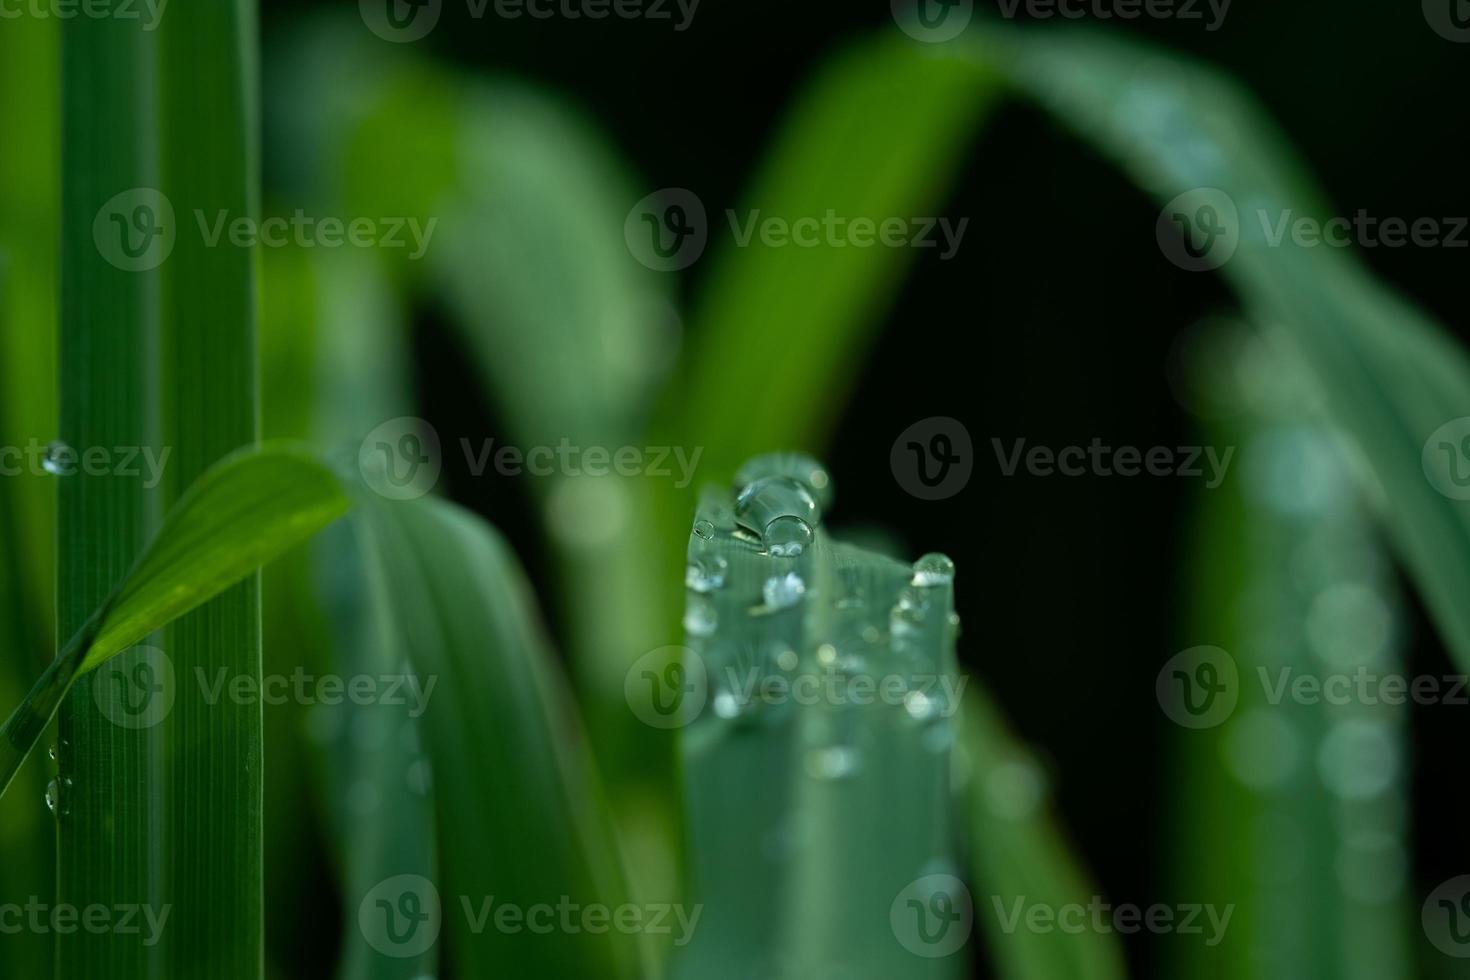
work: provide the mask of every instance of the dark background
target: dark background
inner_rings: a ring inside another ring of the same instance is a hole
[[[1046,444],[1185,445],[1199,441],[1194,419],[1171,397],[1164,369],[1178,329],[1233,304],[1219,279],[1175,269],[1154,244],[1155,205],[1038,112],[1002,108],[975,146],[947,215],[972,218],[963,247],[952,262],[922,252],[869,357],[827,458],[838,482],[837,524],[891,526],[899,513],[906,553],[945,550],[957,561],[963,657],[992,687],[1017,727],[1048,758],[1063,816],[1105,894],[1146,905],[1159,893],[1167,723],[1154,702],[1153,679],[1160,663],[1176,650],[1210,640],[1191,636],[1185,608],[1196,480],[1001,477],[990,438]],[[441,57],[490,72],[533,79],[584,108],[652,189],[676,185],[696,189],[712,214],[737,205],[790,99],[824,56],[865,32],[895,30],[887,2],[792,3],[787,0],[703,0],[689,30],[677,34],[669,22],[469,19],[462,1],[446,0],[443,21],[426,43]],[[1470,89],[1470,46],[1451,43],[1430,30],[1417,3],[1347,4],[1325,0],[1236,0],[1218,32],[1197,21],[1111,21],[1103,26],[1211,61],[1247,85],[1290,136],[1338,214],[1412,218],[1470,215],[1462,93]],[[1415,711],[1416,883],[1435,882],[1470,867],[1462,831],[1468,813],[1444,774],[1457,773],[1465,709]],[[915,502],[888,471],[889,444],[910,423],[935,414],[960,418],[976,441],[976,474],[964,493],[945,502]],[[1468,250],[1402,248],[1364,251],[1374,271],[1462,335]],[[496,431],[452,343],[432,330],[417,332],[425,417],[474,419],[478,431]],[[472,502],[508,531],[528,560],[540,554],[527,501],[503,495]],[[1453,670],[1417,605],[1413,607],[1410,671],[1443,675]],[[306,8],[300,0],[263,3],[266,47]],[[1150,944],[1134,937],[1129,956],[1147,970]],[[688,294],[699,291],[702,262],[683,277]]]

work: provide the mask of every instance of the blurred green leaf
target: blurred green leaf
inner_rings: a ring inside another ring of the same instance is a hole
[[[748,456],[776,448],[821,450],[871,338],[915,254],[915,249],[875,247],[772,248],[758,237],[741,247],[720,215],[710,214],[710,233],[722,240],[695,308],[687,368],[661,408],[661,427],[680,444],[705,448],[704,475],[725,481]],[[886,35],[855,46],[823,65],[794,102],[737,214],[744,220],[753,214],[784,219],[871,219],[878,227],[887,219],[938,215],[976,128],[987,118],[995,89],[990,75],[968,58],[932,51]]]
[[[502,929],[484,918],[507,907],[599,906],[610,914],[629,902],[617,844],[575,713],[535,615],[533,598],[512,553],[488,525],[465,511],[429,497],[394,503],[364,497],[357,512],[374,603],[393,642],[411,656],[428,704],[421,721],[433,770],[439,853],[438,881],[412,884],[442,902],[448,967],[458,975],[633,978],[644,975],[637,938],[622,931]]]
[[[1097,892],[1084,876],[1047,805],[1046,774],[1027,748],[1013,735],[988,694],[971,677],[962,715],[963,749],[958,760],[968,817],[968,839],[975,893],[975,914],[987,938],[987,945],[1001,980],[1121,980],[1127,975],[1122,949],[1115,934],[1089,930],[1032,931],[1024,923],[1029,908],[1042,907],[1054,911],[1070,906],[1090,907]]]
[[[1229,929],[1214,946],[1175,936],[1164,949],[1165,972],[1207,980],[1262,974],[1314,980],[1345,978],[1396,980],[1418,975],[1413,966],[1418,901],[1409,895],[1408,829],[1403,818],[1411,810],[1409,708],[1373,694],[1373,679],[1404,675],[1405,616],[1383,544],[1364,509],[1338,434],[1313,414],[1311,393],[1296,357],[1265,350],[1263,339],[1238,326],[1193,327],[1189,372],[1195,388],[1217,391],[1229,407],[1204,424],[1204,444],[1235,445],[1252,476],[1200,494],[1187,620],[1192,636],[1229,654],[1239,677],[1239,700],[1217,726],[1175,731],[1171,833],[1166,840],[1170,883],[1183,900],[1235,905]],[[1288,692],[1304,681],[1332,691],[1335,678],[1353,678],[1367,697],[1295,696]]]

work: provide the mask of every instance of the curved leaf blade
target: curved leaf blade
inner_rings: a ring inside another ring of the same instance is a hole
[[[208,470],[184,496],[114,594],[70,640],[22,704],[0,728],[0,793],[6,788],[75,679],[216,596],[345,514],[351,505],[337,478],[309,453],[294,447],[279,445],[238,451]]]
[[[357,512],[376,600],[423,681],[427,704],[421,720],[436,778],[434,786],[440,859],[438,881],[418,883],[421,889],[433,888],[441,903],[449,963],[456,974],[468,976],[589,976],[629,979],[646,975],[637,939],[624,932],[501,930],[479,918],[509,906],[525,910],[562,903],[613,910],[629,905],[618,846],[586,744],[537,617],[530,589],[510,549],[488,524],[454,505],[427,497],[399,503],[364,498]]]

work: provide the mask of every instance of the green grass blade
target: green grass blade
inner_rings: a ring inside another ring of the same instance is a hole
[[[174,5],[159,22],[160,188],[171,202],[179,225],[175,248],[162,268],[159,406],[163,437],[176,450],[165,492],[166,505],[183,500],[214,463],[258,439],[256,255],[228,241],[211,245],[202,225],[225,213],[231,221],[258,219],[255,0]],[[260,703],[230,697],[210,704],[201,684],[180,684],[177,702],[163,725],[168,785],[164,834],[168,842],[167,895],[175,906],[165,971],[177,975],[205,972],[221,980],[259,978],[263,971],[263,723]],[[262,678],[259,579],[249,574],[226,592],[171,625],[167,638],[168,653],[181,677],[225,675],[259,685]],[[294,529],[271,528],[276,536],[311,530],[330,517],[320,511]],[[269,547],[254,549],[248,560],[264,560]],[[300,491],[329,496],[328,488],[320,485]],[[201,562],[198,580],[212,586]],[[299,496],[293,505],[311,506]]]
[[[1038,906],[1054,910],[1073,905],[1087,908],[1097,893],[1077,865],[1053,815],[1046,811],[1046,776],[1035,758],[1013,735],[987,693],[972,678],[964,705],[962,750],[958,768],[968,812],[968,839],[978,921],[1000,980],[1122,980],[1127,975],[1122,949],[1115,934],[1090,930],[1031,932],[1024,926],[1026,908]],[[1007,928],[1015,920],[1019,928]]]
[[[30,751],[68,685],[118,654],[209,601],[346,513],[350,503],[336,477],[308,455],[294,448],[269,448],[241,450],[208,471],[168,517],[154,540],[110,596],[75,634],[22,707],[6,722],[0,742],[0,790],[8,784],[24,755]]]
[[[207,471],[182,498],[106,608],[96,638],[87,649],[84,669],[91,669],[165,625],[204,604],[289,549],[295,547],[347,512],[350,503],[337,478],[308,451],[286,446],[239,450]]]
[[[617,847],[576,720],[536,617],[530,590],[506,545],[485,523],[455,507],[428,497],[398,504],[364,499],[358,513],[375,592],[373,600],[412,654],[419,677],[437,682],[422,721],[433,769],[440,857],[437,880],[417,883],[421,892],[433,891],[441,901],[443,936],[438,942],[451,971],[464,976],[547,976],[629,978],[643,975],[637,939],[621,932],[503,930],[489,919],[478,932],[474,924],[487,908],[552,906],[564,901],[613,910],[627,902]]]
[[[0,446],[23,450],[46,444],[57,435],[56,409],[58,122],[53,101],[45,98],[0,99],[0,132],[6,133],[6,151],[0,154]],[[6,456],[0,490],[0,648],[9,652],[0,659],[0,705],[20,702],[36,672],[46,668],[53,652],[55,565],[55,478],[36,467],[36,456],[19,460]],[[42,803],[52,763],[37,755],[17,778],[17,790],[0,800],[0,903],[25,904],[34,895],[49,906],[55,903],[55,826]],[[54,92],[59,88],[58,19],[30,16],[7,20],[0,34],[0,91]],[[53,974],[53,937],[30,929],[5,937],[0,970],[12,975],[45,977]]]
[[[721,215],[711,214],[711,237],[724,245],[711,251],[709,279],[694,312],[688,368],[662,412],[660,428],[706,450],[705,473],[710,479],[727,480],[747,457],[775,446],[820,449],[869,341],[916,250],[904,248],[771,248],[758,238],[738,247]],[[792,221],[835,214],[846,219],[910,219],[937,214],[976,126],[988,115],[994,85],[969,59],[942,56],[887,36],[858,45],[825,65],[797,99],[752,187],[745,193],[742,216],[754,211]],[[758,382],[763,398],[751,399],[748,391]]]
[[[318,706],[309,726],[323,754],[319,787],[328,811],[347,923],[337,974],[343,980],[411,980],[436,973],[440,950],[430,947],[410,956],[392,955],[360,927],[362,899],[381,882],[407,875],[431,880],[435,873],[434,792],[421,717],[411,697],[402,707],[386,704]],[[404,310],[374,258],[368,256],[326,255],[311,260],[319,298],[314,319],[320,380],[313,429],[324,444],[351,448],[361,444],[367,427],[382,419],[413,415]],[[335,640],[322,646],[333,651],[331,670],[343,676],[407,676],[422,685],[391,605],[375,601],[389,590],[353,527],[344,523],[319,539],[313,549],[313,576],[326,603]]]
[[[155,40],[130,21],[76,17],[62,22],[62,176],[59,364],[60,437],[70,447],[148,447],[158,454],[163,449],[156,405],[159,279],[156,270],[128,271],[103,256],[93,229],[106,204],[131,189],[157,187]],[[158,729],[115,726],[102,712],[93,687],[102,681],[92,674],[75,684],[59,716],[58,901],[80,908],[95,904],[160,909],[168,903],[163,886],[162,744]],[[81,473],[58,481],[57,636],[72,637],[84,626],[130,567],[156,526],[162,511],[161,490],[147,490],[139,479]],[[161,948],[116,935],[81,932],[57,939],[58,975],[145,978],[163,973]]]
[[[46,99],[26,98],[0,101],[0,131],[7,134],[7,152],[0,154],[0,446],[21,450],[46,443],[56,435],[56,183],[58,142],[54,106]],[[36,458],[17,460],[6,455],[0,491],[0,647],[12,653],[0,658],[0,705],[19,702],[37,670],[45,669],[53,651],[55,480],[35,466]],[[0,852],[7,856],[0,870],[0,903],[24,904],[32,895],[51,905],[55,896],[55,829],[41,801],[49,776],[50,761],[37,757],[19,777],[19,790],[0,801]],[[8,21],[0,34],[0,90],[53,91],[59,83],[56,19],[27,17]],[[52,975],[52,937],[30,930],[6,937],[0,969],[19,976]]]
[[[673,279],[635,263],[622,236],[627,209],[642,194],[602,135],[563,103],[526,85],[465,79],[415,59],[344,41],[361,31],[306,31],[308,54],[283,57],[280,117],[296,142],[315,149],[297,160],[301,182],[348,214],[409,214],[438,222],[422,260],[384,262],[382,277],[405,307],[429,289],[459,338],[504,432],[440,432],[446,457],[483,454],[488,436],[525,454],[539,447],[643,447],[648,404],[676,356],[679,339]],[[656,549],[645,547],[644,530],[656,521],[647,476],[586,478],[559,467],[549,476],[524,475],[512,482],[540,511],[563,591],[554,600],[566,629],[569,660],[598,757],[636,856],[633,871],[660,892],[677,878],[669,844],[674,839],[670,740],[631,722],[622,702],[622,681],[628,667],[640,654],[663,643],[677,618],[677,593]],[[578,514],[601,513],[596,534],[576,525]]]
[[[828,970],[852,978],[925,978],[963,975],[969,924],[940,923],[935,946],[925,941],[908,901],[925,906],[942,880],[950,907],[967,909],[952,848],[950,769],[959,686],[954,654],[953,567],[943,556],[927,556],[915,566],[834,543],[820,526],[820,510],[831,490],[826,472],[804,456],[780,456],[751,461],[739,497],[709,490],[701,502],[689,543],[687,646],[680,663],[656,664],[628,681],[651,724],[662,698],[684,691],[667,723],[682,723],[693,898],[706,907],[703,928],[675,972],[688,978],[806,977]],[[797,532],[798,515],[816,530],[799,554],[778,554],[751,532],[780,517]]]
[[[1204,897],[1237,905],[1229,930],[1213,949],[1177,936],[1165,948],[1166,973],[1208,980],[1263,974],[1315,980],[1402,980],[1415,975],[1413,951],[1430,949],[1416,931],[1418,897],[1411,897],[1410,842],[1402,815],[1411,812],[1408,733],[1410,708],[1385,697],[1299,699],[1274,696],[1273,686],[1306,678],[1408,676],[1403,657],[1405,615],[1385,550],[1354,487],[1340,439],[1314,415],[1296,359],[1263,356],[1260,338],[1211,335],[1192,371],[1211,388],[1228,396],[1224,417],[1209,422],[1204,444],[1236,445],[1254,477],[1201,495],[1191,600],[1191,643],[1211,644],[1231,655],[1241,682],[1230,714],[1204,715],[1199,730],[1172,728],[1177,786],[1167,866],[1180,899]]]

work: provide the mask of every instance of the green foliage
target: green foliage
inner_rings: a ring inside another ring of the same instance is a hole
[[[7,785],[73,683],[114,656],[204,604],[346,513],[349,503],[336,477],[310,456],[294,448],[270,447],[238,451],[209,470],[180,502],[132,568],[63,649],[25,703],[6,721],[0,752],[0,790]]]
[[[682,977],[811,976],[823,969],[872,978],[952,976],[955,960],[925,959],[903,943],[904,931],[889,924],[892,906],[911,884],[933,874],[956,874],[950,818],[950,758],[958,700],[952,563],[936,554],[911,565],[835,543],[820,523],[833,495],[828,473],[805,456],[759,457],[741,470],[735,495],[710,491],[701,502],[689,540],[685,655],[665,666],[654,661],[632,684],[664,678],[648,691],[651,707],[680,687],[706,695],[682,733],[690,841],[691,895],[705,906],[705,925],[676,971]]]
[[[1009,730],[994,700],[972,680],[964,707],[962,751],[958,759],[968,827],[968,842],[977,902],[976,916],[999,975],[1008,980],[1050,980],[1059,976],[1084,980],[1120,980],[1127,976],[1122,950],[1115,935],[1091,931],[1042,933],[1008,926],[1019,911],[1023,923],[1027,908],[1088,907],[1097,893],[1071,856],[1071,849],[1054,815],[1045,809],[1049,779],[1037,760]]]
[[[573,708],[537,617],[531,593],[509,548],[482,520],[451,505],[429,498],[393,503],[364,498],[357,523],[378,625],[391,649],[410,651],[428,702],[419,727],[432,768],[438,854],[436,891],[442,903],[447,962],[462,975],[639,977],[647,975],[636,939],[619,930],[541,933],[529,928],[508,932],[487,924],[503,905],[618,909],[629,901],[614,833]]]

